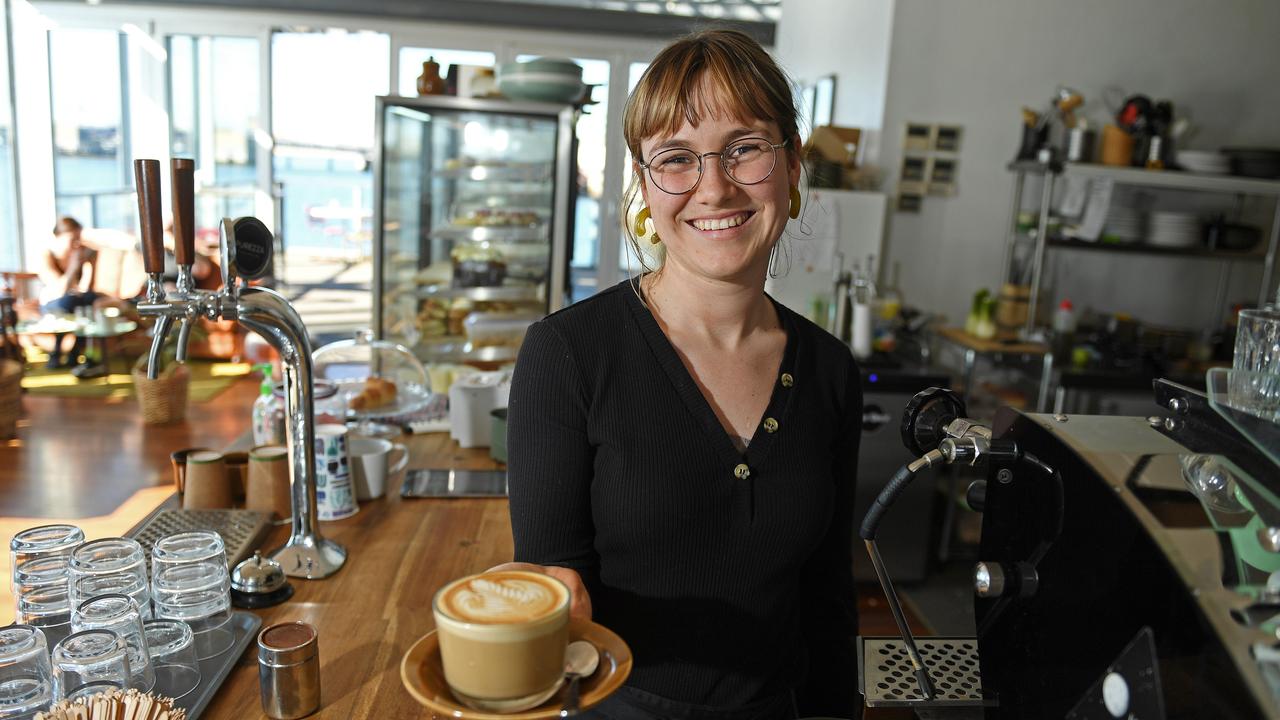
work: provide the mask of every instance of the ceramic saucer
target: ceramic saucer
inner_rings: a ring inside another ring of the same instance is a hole
[[[415,699],[440,716],[465,720],[547,720],[560,717],[564,691],[559,688],[542,704],[529,710],[507,713],[486,712],[464,706],[453,696],[445,681],[436,631],[432,630],[414,643],[401,662],[401,678],[406,688]],[[619,688],[628,677],[632,664],[631,650],[620,637],[605,627],[588,621],[573,621],[570,625],[570,641],[588,640],[600,651],[600,664],[595,673],[581,681],[579,687],[581,708],[585,710],[601,702]]]

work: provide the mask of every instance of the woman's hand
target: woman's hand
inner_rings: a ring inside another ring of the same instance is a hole
[[[592,615],[591,600],[578,572],[572,569],[558,566],[543,566],[530,563],[510,562],[491,567],[485,572],[510,571],[515,570],[533,572],[547,575],[560,581],[566,585],[570,592],[570,618],[591,621]]]

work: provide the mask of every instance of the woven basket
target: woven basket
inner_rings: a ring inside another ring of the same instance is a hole
[[[176,364],[160,374],[158,378],[154,380],[147,378],[145,369],[135,367],[132,372],[136,392],[145,423],[150,424],[165,424],[179,422],[185,419],[188,400],[189,372],[184,364]]]
[[[7,439],[13,437],[16,432],[16,423],[21,411],[21,382],[23,374],[23,367],[21,363],[3,358],[0,362],[0,439]]]

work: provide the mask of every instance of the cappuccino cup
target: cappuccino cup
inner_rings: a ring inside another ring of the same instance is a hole
[[[569,638],[569,591],[563,583],[545,574],[522,571],[497,571],[455,580],[436,593],[433,606],[445,678],[455,697],[464,705],[487,712],[518,712],[542,704],[559,689],[564,673],[565,653]]]

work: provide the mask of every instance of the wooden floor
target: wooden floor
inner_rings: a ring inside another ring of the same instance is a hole
[[[170,451],[193,446],[224,448],[249,428],[251,404],[257,395],[257,381],[250,378],[237,382],[210,401],[190,405],[186,422],[168,426],[146,426],[133,398],[114,401],[88,398],[22,397],[24,411],[16,439],[0,442],[0,527],[11,533],[16,525],[39,524],[42,519],[94,518],[123,530],[131,526],[165,496],[171,483]],[[861,633],[865,635],[897,635],[896,629],[878,586],[859,586]],[[865,718],[884,720],[912,717],[908,711],[867,711]],[[11,618],[11,599],[5,598],[0,618]],[[912,615],[913,631],[926,630]]]

